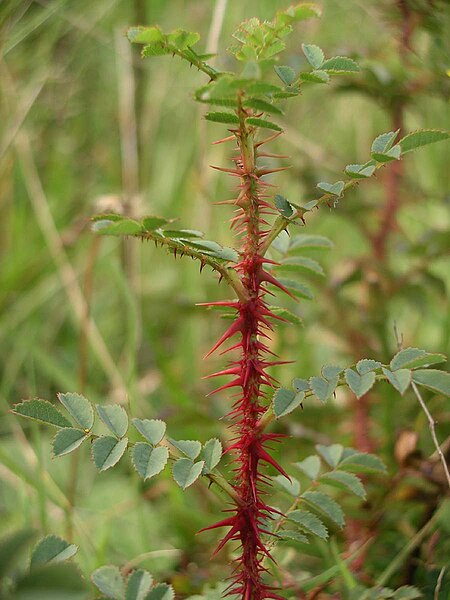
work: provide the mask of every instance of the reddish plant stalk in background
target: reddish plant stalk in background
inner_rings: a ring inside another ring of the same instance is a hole
[[[264,598],[280,598],[272,589],[262,581],[264,557],[271,557],[262,540],[262,534],[268,533],[262,523],[276,511],[262,501],[262,485],[267,478],[260,471],[261,461],[272,466],[288,478],[284,471],[267,451],[267,443],[280,435],[264,433],[259,424],[260,415],[267,409],[266,394],[261,386],[271,386],[274,380],[266,371],[268,367],[281,363],[267,360],[270,351],[264,342],[272,328],[269,319],[276,317],[269,309],[264,299],[267,292],[263,285],[269,282],[285,291],[283,287],[264,267],[264,263],[271,263],[263,255],[261,244],[267,234],[265,216],[274,212],[272,206],[264,200],[266,184],[261,181],[261,177],[273,171],[257,167],[258,148],[275,136],[258,143],[254,139],[254,129],[248,126],[244,120],[250,114],[241,107],[237,110],[240,122],[238,129],[232,131],[238,147],[238,156],[233,158],[236,168],[226,171],[240,178],[238,198],[229,202],[237,206],[237,214],[231,221],[231,227],[242,237],[241,260],[235,267],[246,294],[237,301],[226,303],[237,311],[237,318],[209,353],[213,352],[227,340],[236,334],[240,335],[241,340],[229,349],[240,349],[240,358],[232,363],[228,369],[215,373],[211,377],[228,374],[233,375],[234,379],[214,392],[235,387],[240,389],[229,416],[233,417],[236,436],[228,450],[236,454],[237,467],[234,487],[238,500],[232,516],[205,529],[212,529],[225,526],[230,528],[219,544],[216,553],[230,540],[239,540],[242,549],[236,564],[232,583],[229,588],[229,594],[240,594],[244,600],[260,600]]]

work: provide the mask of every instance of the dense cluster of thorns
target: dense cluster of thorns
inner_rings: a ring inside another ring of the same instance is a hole
[[[235,205],[235,215],[231,220],[231,227],[241,241],[240,262],[235,267],[246,294],[244,299],[206,303],[203,305],[227,307],[236,311],[236,318],[207,355],[211,354],[234,336],[239,336],[239,341],[224,351],[239,350],[239,359],[230,362],[228,367],[208,377],[231,375],[234,379],[210,393],[237,388],[234,402],[228,416],[232,421],[234,437],[227,451],[232,453],[236,461],[234,487],[238,499],[229,517],[202,530],[224,527],[230,528],[218,545],[216,553],[230,540],[240,541],[241,553],[235,561],[231,585],[227,589],[227,595],[239,595],[244,600],[261,600],[265,598],[281,598],[274,588],[264,583],[264,558],[272,558],[263,541],[263,535],[272,535],[266,525],[278,512],[263,501],[265,487],[269,479],[260,469],[261,462],[270,465],[285,476],[289,477],[269,453],[268,443],[275,441],[282,435],[264,432],[260,424],[260,418],[267,408],[268,400],[267,390],[277,382],[266,370],[282,362],[277,360],[269,360],[270,355],[274,356],[267,345],[272,327],[271,319],[280,319],[269,308],[265,300],[266,294],[272,294],[266,288],[266,284],[272,284],[290,295],[289,291],[265,268],[265,264],[276,264],[264,257],[261,246],[270,229],[266,218],[276,212],[268,200],[268,183],[261,180],[264,176],[287,167],[273,168],[258,167],[257,158],[282,158],[286,157],[260,151],[261,146],[277,137],[278,133],[260,142],[253,142],[253,133],[248,131],[242,118],[240,128],[232,131],[232,135],[217,142],[236,141],[238,154],[232,158],[235,165],[232,169],[213,167],[239,179],[237,198],[220,203]]]

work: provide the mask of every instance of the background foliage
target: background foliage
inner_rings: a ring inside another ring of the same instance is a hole
[[[220,514],[222,501],[198,484],[184,494],[166,478],[143,484],[128,462],[98,478],[85,458],[51,460],[48,431],[9,416],[8,407],[23,398],[37,396],[54,400],[57,391],[81,391],[95,403],[128,402],[134,416],[166,420],[175,439],[206,439],[228,436],[218,419],[226,412],[227,397],[205,398],[212,387],[200,378],[209,371],[201,359],[225,324],[216,315],[195,307],[196,302],[222,297],[214,277],[200,277],[195,264],[177,261],[151,246],[92,236],[88,217],[102,209],[178,216],[177,226],[199,228],[224,244],[231,244],[226,211],[210,203],[230,198],[230,181],[206,165],[225,163],[223,146],[211,146],[218,129],[201,119],[202,109],[188,98],[205,77],[169,58],[142,62],[123,36],[129,24],[159,24],[166,31],[178,26],[199,32],[214,47],[219,28],[213,17],[226,8],[218,46],[223,49],[239,21],[254,15],[267,19],[289,3],[270,0],[234,2],[135,0],[131,2],[8,1],[0,6],[1,77],[2,81],[0,159],[1,226],[0,345],[2,418],[0,428],[0,538],[20,529],[63,535],[80,546],[76,561],[85,575],[105,563],[148,567],[158,580],[170,581],[179,594],[192,595],[219,581],[227,555],[208,561],[214,534],[193,535]],[[365,355],[386,361],[396,352],[394,322],[406,345],[450,353],[448,228],[449,224],[448,147],[438,144],[407,158],[400,174],[398,226],[389,234],[384,257],[368,241],[388,200],[393,180],[386,174],[350,193],[335,210],[322,210],[309,219],[308,232],[327,236],[335,242],[331,251],[313,250],[311,255],[325,265],[326,277],[309,276],[316,300],[293,308],[305,326],[279,330],[273,342],[275,351],[297,362],[279,373],[284,378],[315,375],[325,362],[346,365]],[[401,48],[403,14],[393,1],[326,1],[322,19],[301,24],[290,42],[291,65],[302,66],[301,43],[317,43],[331,55],[355,56],[363,68],[362,74],[327,87],[313,86],[288,107],[284,120],[287,132],[277,146],[290,157],[293,168],[275,179],[290,200],[307,198],[317,181],[335,181],[346,164],[364,159],[375,135],[394,128],[400,104],[404,129],[445,128],[448,117],[448,57],[446,53],[450,14],[444,2],[408,1],[414,27],[408,52]],[[434,515],[444,492],[425,421],[411,393],[402,398],[388,386],[377,389],[370,402],[370,445],[388,465],[389,477],[369,483],[369,501],[350,510],[354,521],[338,541],[342,548],[372,532],[363,573],[371,582]],[[339,393],[326,407],[310,402],[280,429],[290,434],[285,460],[298,461],[314,452],[314,444],[361,443],[352,397]],[[432,599],[438,575],[449,551],[446,511],[437,515],[439,527],[425,536],[393,574],[392,584],[417,584]],[[302,562],[289,545],[280,557],[280,565],[298,574],[298,581],[337,564],[330,547],[317,545]],[[449,435],[450,426],[443,397],[427,396],[442,441]],[[441,598],[450,585],[444,573]],[[28,556],[24,542],[22,569]],[[90,314],[96,327],[87,328]]]

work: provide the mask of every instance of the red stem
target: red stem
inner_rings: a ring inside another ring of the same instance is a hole
[[[245,600],[262,600],[266,598],[281,598],[263,580],[264,571],[263,560],[270,555],[262,539],[262,534],[267,534],[263,522],[274,515],[274,510],[262,501],[262,486],[267,479],[260,471],[261,462],[267,463],[286,476],[283,470],[267,451],[266,443],[274,439],[274,435],[263,433],[259,427],[259,419],[267,407],[266,396],[263,386],[272,384],[273,378],[266,373],[266,369],[276,363],[264,360],[269,351],[261,340],[268,337],[271,327],[267,317],[274,317],[264,300],[266,291],[264,287],[267,283],[278,284],[263,268],[264,260],[259,248],[267,233],[263,228],[265,216],[274,212],[269,204],[262,198],[265,185],[260,178],[266,173],[255,165],[258,145],[254,143],[254,128],[249,127],[245,120],[249,115],[241,106],[237,112],[240,120],[240,127],[233,131],[238,147],[239,154],[234,160],[237,168],[231,173],[240,179],[238,196],[234,203],[239,211],[232,221],[233,229],[242,235],[241,260],[235,267],[246,293],[246,300],[238,302],[235,307],[238,313],[235,321],[214,347],[213,351],[234,335],[240,335],[240,340],[234,347],[240,350],[239,359],[231,363],[230,368],[217,374],[233,374],[233,380],[221,388],[236,387],[240,390],[229,414],[234,420],[235,439],[233,444],[227,449],[236,455],[236,474],[233,486],[239,499],[232,516],[208,528],[229,527],[229,531],[220,542],[217,552],[230,540],[240,541],[241,553],[236,562],[231,584],[227,593],[239,595]]]

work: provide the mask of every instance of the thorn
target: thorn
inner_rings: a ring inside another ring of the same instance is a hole
[[[257,148],[275,139],[280,136],[283,132],[278,132],[261,141],[254,144],[254,147]]]

